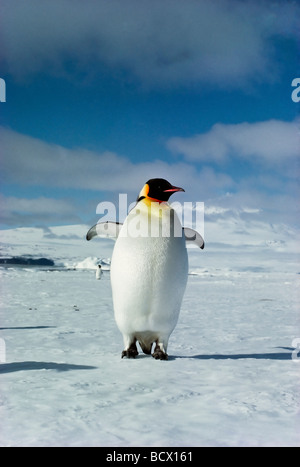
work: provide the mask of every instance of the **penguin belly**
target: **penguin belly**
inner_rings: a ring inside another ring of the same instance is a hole
[[[188,271],[188,260],[184,237],[144,237],[134,238],[120,235],[116,242],[111,263],[111,279],[115,319],[124,339],[125,349],[138,341],[145,353],[151,353],[151,346],[154,341],[166,351],[169,337],[177,323],[183,296],[186,287]]]

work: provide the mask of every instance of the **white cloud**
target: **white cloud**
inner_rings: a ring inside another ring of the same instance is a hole
[[[9,225],[24,225],[44,223],[77,223],[86,218],[94,216],[98,202],[106,200],[118,202],[118,193],[128,193],[128,203],[134,201],[144,183],[150,178],[159,177],[165,178],[175,185],[182,186],[186,192],[175,197],[173,201],[185,202],[189,201],[205,203],[207,217],[219,219],[236,215],[241,218],[263,219],[267,222],[284,222],[291,225],[296,224],[299,218],[298,205],[295,201],[297,190],[297,183],[287,185],[279,176],[272,176],[266,171],[258,177],[250,176],[240,180],[233,180],[229,174],[216,171],[211,167],[203,166],[198,170],[194,164],[186,162],[175,162],[171,164],[160,160],[148,162],[133,163],[128,159],[117,154],[108,152],[100,153],[89,151],[83,148],[71,149],[45,142],[19,133],[0,126],[1,163],[2,175],[6,184],[17,185],[25,191],[44,193],[42,189],[53,190],[53,198],[40,197],[36,199],[9,197],[3,200],[1,209],[2,221]],[[82,195],[86,200],[83,205],[78,196],[79,190],[85,190]],[[68,190],[68,199],[64,198],[59,189]]]
[[[212,162],[222,163],[228,160],[232,156],[236,156],[250,160],[261,161],[261,163],[275,166],[285,164],[292,159],[296,159],[299,154],[300,141],[299,136],[299,122],[286,122],[278,120],[263,121],[265,122],[230,124],[215,124],[208,133],[200,134],[186,138],[174,137],[168,140],[167,145],[172,152],[182,154],[189,160],[193,161]]]
[[[53,223],[64,221],[80,222],[79,215],[82,219],[88,215],[83,213],[83,205],[77,206],[70,196],[75,193],[74,199],[78,199],[78,190],[84,190],[89,212],[88,216],[94,215],[98,203],[104,199],[117,202],[117,193],[128,193],[128,203],[134,201],[141,188],[148,179],[158,177],[165,178],[175,185],[184,187],[186,193],[181,196],[179,201],[204,201],[208,197],[214,196],[215,191],[222,191],[233,187],[233,182],[231,177],[225,174],[215,172],[212,168],[203,168],[200,172],[191,164],[180,162],[170,164],[160,160],[155,160],[148,162],[133,163],[128,159],[117,154],[109,152],[99,153],[82,148],[70,149],[43,141],[0,126],[1,164],[2,176],[7,185],[17,185],[24,190],[32,190],[41,193],[45,190],[67,189],[71,199],[50,199],[43,197],[32,199],[10,197],[2,200],[2,221],[9,225],[25,225],[29,223],[48,222],[52,219],[56,219]],[[95,194],[89,195],[90,191],[99,193],[99,197],[91,207],[91,197],[96,198]]]
[[[3,174],[10,183],[16,183],[26,186],[47,186],[65,188],[73,188],[102,191],[115,189],[116,179],[131,165],[130,161],[110,152],[97,153],[83,149],[70,149],[21,134],[12,130],[0,127],[0,136],[2,152],[2,168]],[[127,184],[126,178],[123,184]]]
[[[66,223],[72,223],[81,222],[78,209],[73,201],[64,199],[58,199],[43,197],[43,196],[36,198],[19,198],[11,196],[7,197],[0,195],[1,217],[1,223],[7,225],[28,225],[32,224],[36,225],[46,223],[53,223],[55,224],[59,222]]]
[[[123,70],[143,84],[172,86],[198,82],[207,82],[223,86],[241,86],[250,81],[262,77],[270,79],[275,72],[273,51],[269,43],[270,37],[279,34],[289,37],[296,37],[296,20],[299,10],[298,2],[273,2],[226,0],[185,0],[109,0],[87,0],[83,2],[79,0],[28,0],[24,2],[17,0],[1,0],[2,25],[1,55],[10,72],[19,77],[46,69],[54,74],[65,71],[65,61],[71,59],[84,70],[91,63],[95,73],[98,65]]]
[[[154,160],[150,162],[143,162],[135,164],[126,158],[110,152],[99,153],[82,149],[70,149],[21,134],[12,130],[0,127],[1,154],[2,164],[2,173],[7,183],[14,183],[22,186],[51,187],[91,190],[102,192],[108,191],[117,193],[130,192],[137,195],[143,185],[148,179],[157,177],[169,179],[171,183],[185,188],[188,196],[203,200],[203,196],[212,193],[214,189],[220,189],[232,186],[232,180],[228,175],[215,173],[212,168],[205,168],[199,173],[193,165],[181,162],[169,164],[160,160]]]
[[[262,212],[262,210],[258,208],[254,208],[244,207],[236,209],[231,206],[226,208],[219,205],[209,205],[205,207],[205,214],[208,216],[214,216],[227,215],[228,213],[233,214],[240,215],[245,213],[248,214],[257,214],[261,212]]]

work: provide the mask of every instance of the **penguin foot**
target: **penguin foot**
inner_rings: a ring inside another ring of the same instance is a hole
[[[131,347],[126,350],[123,351],[121,357],[121,358],[125,357],[130,358],[137,358],[135,357],[139,354],[138,353],[136,346],[135,347]]]
[[[152,355],[153,358],[161,360],[168,360],[168,354],[163,351],[158,347],[156,347],[153,354]]]

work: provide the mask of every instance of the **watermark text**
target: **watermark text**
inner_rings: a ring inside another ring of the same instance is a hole
[[[0,78],[0,102],[6,102],[6,83],[4,79]]]
[[[293,102],[298,103],[300,100],[300,78],[294,78],[291,84],[292,87],[296,87],[295,88],[292,92],[291,97]]]
[[[128,236],[132,238],[147,237],[155,238],[156,237],[183,237],[182,227],[187,227],[195,230],[204,237],[204,202],[174,202],[170,204],[156,202],[154,201],[147,204],[136,205],[136,203],[131,203],[128,207],[127,194],[119,194],[118,209],[113,202],[104,201],[97,205],[96,213],[101,216],[97,223],[114,222],[124,222],[126,218],[126,228],[121,229],[120,236]]]

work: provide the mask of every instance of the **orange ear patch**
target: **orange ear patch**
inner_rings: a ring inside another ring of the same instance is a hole
[[[139,195],[139,199],[140,197],[144,197],[146,198],[148,196],[149,190],[150,189],[148,184],[146,183],[142,189]]]

